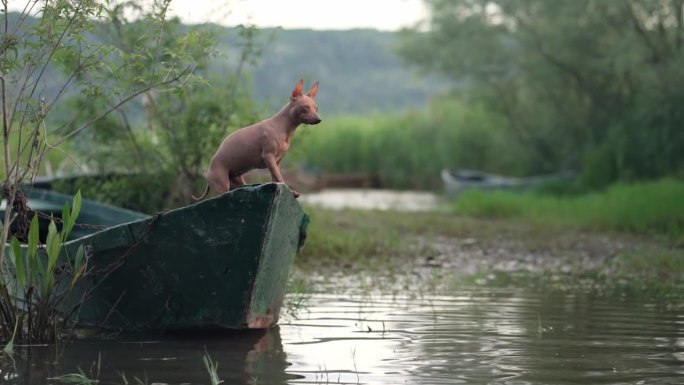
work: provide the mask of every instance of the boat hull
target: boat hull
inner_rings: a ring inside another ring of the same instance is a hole
[[[574,178],[574,174],[569,172],[561,172],[553,174],[543,175],[521,178],[508,177],[494,174],[485,173],[480,171],[460,169],[456,170],[443,169],[440,175],[443,183],[445,195],[450,198],[456,198],[463,192],[468,190],[491,191],[526,191],[539,186],[545,183],[568,183]]]
[[[202,202],[112,227],[66,243],[64,257],[75,254],[79,246],[84,245],[88,251],[88,274],[79,280],[60,306],[61,312],[81,325],[124,331],[162,330],[267,328],[277,323],[293,258],[303,243],[308,218],[286,185],[270,183],[262,185],[247,186]],[[70,277],[58,280],[66,284]]]

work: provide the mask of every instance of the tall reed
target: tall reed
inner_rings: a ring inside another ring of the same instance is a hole
[[[524,171],[527,156],[524,150],[507,130],[502,130],[503,118],[476,106],[466,106],[458,101],[446,100],[434,103],[425,110],[408,112],[390,116],[380,115],[361,117],[342,117],[324,121],[321,125],[304,128],[294,139],[291,158],[323,173],[338,173],[363,172],[379,177],[384,187],[399,188],[434,189],[440,186],[439,172],[443,168],[475,168],[515,175]]]

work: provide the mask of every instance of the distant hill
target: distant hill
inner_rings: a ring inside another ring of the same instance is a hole
[[[440,82],[420,76],[414,71],[403,66],[394,49],[397,39],[396,33],[362,29],[342,31],[280,30],[263,30],[264,35],[273,35],[273,41],[268,44],[256,67],[251,68],[255,97],[261,101],[267,102],[272,108],[278,108],[286,102],[289,92],[299,78],[305,78],[306,89],[318,79],[321,83],[318,99],[322,115],[361,114],[376,112],[389,112],[422,107],[435,92],[443,88]],[[229,36],[235,34],[225,34],[222,51],[234,46]]]
[[[265,48],[255,67],[245,67],[247,80],[253,87],[253,96],[260,102],[266,103],[269,111],[277,109],[284,105],[293,86],[299,78],[304,78],[307,89],[317,80],[322,84],[317,97],[322,117],[349,114],[366,114],[376,112],[392,112],[423,107],[432,95],[444,88],[445,83],[419,76],[416,72],[403,66],[394,49],[398,42],[396,33],[365,29],[338,31],[263,29],[258,32],[257,42]],[[238,29],[209,24],[200,27],[214,29],[219,39],[219,50],[227,55],[228,64],[218,59],[209,67],[218,73],[225,72],[239,55]],[[50,74],[41,86],[41,92],[47,95],[56,94],[63,83],[63,75],[48,67]],[[15,19],[19,15],[10,11],[9,19]],[[133,112],[134,121],[140,117],[140,112]],[[140,110],[140,106],[132,105],[129,110]],[[34,22],[29,18],[28,23]]]

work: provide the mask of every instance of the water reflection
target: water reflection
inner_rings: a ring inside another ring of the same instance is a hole
[[[16,384],[33,384],[60,383],[55,378],[62,375],[82,372],[92,379],[98,379],[100,384],[150,383],[165,384],[210,384],[210,376],[203,362],[203,356],[208,353],[212,360],[218,363],[218,377],[227,384],[282,384],[298,376],[284,372],[287,366],[286,355],[283,350],[279,326],[266,331],[234,332],[223,332],[196,334],[175,334],[152,339],[118,338],[111,340],[82,340],[74,341],[59,348],[48,346],[19,347],[13,356],[3,358],[2,369],[3,383]]]
[[[683,384],[681,355],[684,349],[676,344],[684,335],[681,325],[683,314],[656,311],[646,304],[615,301],[589,297],[489,291],[469,293],[463,296],[433,297],[423,299],[387,297],[364,298],[354,302],[348,298],[317,296],[311,313],[283,328],[283,340],[291,366],[290,371],[305,377],[292,383],[329,383],[418,384],[579,384]]]
[[[120,372],[133,384],[136,377],[148,383],[179,384],[209,384],[209,376],[202,362],[205,349],[218,364],[218,376],[227,384],[317,384],[335,383],[352,384],[630,384],[684,384],[684,311],[660,311],[647,303],[579,295],[528,292],[521,290],[471,290],[448,296],[403,297],[376,295],[342,296],[315,294],[298,316],[282,320],[281,325],[266,332],[172,336],[145,340],[120,338],[109,341],[85,340],[70,344],[58,353],[54,347],[35,347],[19,349],[13,361],[2,359],[2,375],[12,384],[45,384],[47,378],[89,369],[101,354],[100,383],[124,384]]]

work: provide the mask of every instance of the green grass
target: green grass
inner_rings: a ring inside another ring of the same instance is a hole
[[[397,228],[397,223],[385,221],[369,212],[351,210],[335,211],[320,209],[306,208],[311,217],[311,223],[305,246],[297,257],[297,262],[304,267],[343,267],[355,264],[362,264],[389,255],[399,253],[399,244],[400,234]]]
[[[567,226],[600,231],[619,231],[644,235],[662,235],[680,245],[684,243],[684,181],[672,179],[665,179],[659,181],[625,184],[616,184],[602,191],[576,196],[554,196],[531,193],[518,194],[509,192],[485,192],[468,191],[461,195],[453,204],[453,210],[457,213],[476,217],[500,219],[521,219],[543,225],[558,226]]]
[[[532,248],[558,249],[554,242],[568,234],[562,227],[551,227],[518,220],[496,220],[459,215],[447,210],[431,212],[419,212],[411,213],[390,211],[332,210],[313,207],[304,208],[311,217],[308,236],[304,247],[295,258],[296,267],[304,270],[324,273],[330,269],[337,271],[343,269],[353,272],[402,270],[402,261],[433,255],[437,251],[433,249],[434,240],[441,237],[449,239],[475,239],[479,242],[485,243],[503,239],[523,240]]]
[[[296,261],[304,266],[319,261],[329,261],[334,264],[369,263],[369,259],[387,258],[415,254],[415,249],[407,249],[407,244],[413,244],[416,239],[428,239],[439,236],[488,239],[501,236],[518,237],[536,237],[546,231],[532,224],[528,226],[519,226],[512,222],[498,221],[460,216],[447,211],[423,212],[373,211],[349,209],[332,210],[308,206],[304,210],[310,215],[311,221],[305,246],[298,255]],[[549,229],[559,235],[558,229]]]

